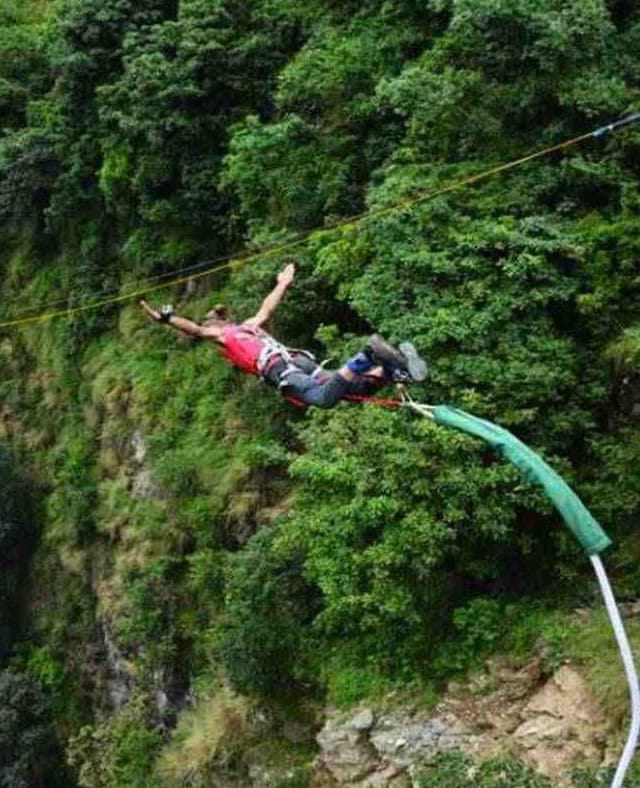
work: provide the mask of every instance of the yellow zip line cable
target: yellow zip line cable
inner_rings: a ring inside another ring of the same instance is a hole
[[[350,228],[370,218],[379,218],[414,206],[438,196],[460,189],[519,166],[525,163],[564,149],[594,137],[594,132],[589,132],[576,137],[531,153],[512,161],[457,180],[385,208],[370,210],[342,220],[337,219],[307,232],[296,239],[271,246],[253,253],[239,254],[218,259],[213,267],[164,282],[125,293],[111,296],[86,304],[36,315],[20,317],[0,322],[0,328],[15,327],[38,322],[43,322],[59,317],[70,316],[142,296],[158,290],[182,284],[229,268],[240,267],[256,260],[292,249],[306,243],[313,234],[326,231]]]
[[[24,325],[28,323],[41,322],[62,316],[68,316],[124,301],[134,298],[138,298],[151,292],[167,287],[174,286],[218,272],[257,259],[300,245],[308,240],[310,233],[299,239],[266,249],[262,251],[242,257],[236,257],[211,268],[175,279],[162,284],[140,289],[123,294],[111,296],[98,301],[76,307],[54,311],[40,315],[36,315],[0,322],[0,328]]]

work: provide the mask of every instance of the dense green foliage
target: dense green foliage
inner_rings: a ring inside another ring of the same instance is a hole
[[[16,471],[14,459],[6,446],[0,446],[0,476],[2,480],[0,488],[0,666],[10,656],[12,641],[16,634],[16,610],[20,605],[20,590],[35,536],[35,527],[36,507],[32,505],[30,499],[34,494],[30,484],[21,478]]]
[[[623,597],[637,597],[639,573],[640,451],[639,127],[525,165],[503,176],[408,205],[431,188],[579,134],[638,106],[640,11],[626,0],[368,0],[359,3],[312,0],[10,0],[0,8],[0,293],[3,319],[85,305],[92,298],[130,292],[182,268],[308,231],[307,243],[156,294],[195,318],[225,298],[239,318],[254,313],[281,265],[294,259],[299,272],[273,327],[284,341],[342,359],[374,328],[395,341],[411,337],[430,359],[431,377],[414,394],[425,401],[452,403],[502,423],[546,457],[576,488],[617,543],[609,561]],[[548,607],[591,602],[584,558],[543,498],[476,441],[368,405],[300,415],[266,389],[232,371],[203,344],[186,343],[147,322],[134,303],[125,303],[1,331],[0,348],[3,453],[0,457],[0,658],[45,685],[76,776],[86,786],[146,785],[188,690],[200,701],[223,679],[247,694],[279,699],[294,694],[346,703],[395,685],[429,687],[467,669],[503,643],[530,647],[540,614],[525,600],[544,593]],[[131,700],[111,716],[109,686],[124,681]],[[336,230],[339,219],[396,205],[400,207]],[[35,494],[20,481],[28,473],[42,492],[43,506],[21,505]],[[511,764],[523,785],[545,784]],[[13,456],[25,455],[30,467],[13,470]],[[504,779],[487,767],[486,786]]]
[[[39,788],[43,786],[65,785],[63,775],[57,772],[57,744],[54,731],[49,720],[46,701],[38,685],[26,676],[4,669],[0,674],[0,695],[2,702],[0,713],[0,784],[5,788]]]

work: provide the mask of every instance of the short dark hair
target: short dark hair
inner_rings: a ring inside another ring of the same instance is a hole
[[[223,323],[229,321],[230,317],[226,305],[222,304],[216,304],[211,310],[206,313],[203,323],[207,324],[217,322]]]

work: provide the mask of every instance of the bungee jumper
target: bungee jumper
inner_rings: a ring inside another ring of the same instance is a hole
[[[219,346],[225,359],[245,372],[256,375],[276,389],[287,399],[296,404],[330,408],[342,399],[366,399],[383,387],[392,383],[407,384],[425,380],[428,368],[411,342],[402,342],[397,349],[377,334],[371,336],[361,351],[355,354],[336,372],[328,372],[309,351],[287,347],[265,331],[263,327],[278,307],[295,275],[295,265],[289,264],[277,275],[277,284],[265,299],[255,315],[239,323],[232,321],[225,305],[217,305],[206,314],[201,324],[176,314],[170,305],[155,309],[142,299],[139,304],[153,321],[167,324],[187,335],[211,340]]]

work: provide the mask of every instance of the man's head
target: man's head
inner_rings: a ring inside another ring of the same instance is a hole
[[[218,304],[211,309],[211,310],[207,312],[203,321],[202,320],[202,325],[209,327],[221,327],[230,322],[230,319],[226,305],[222,304]]]

